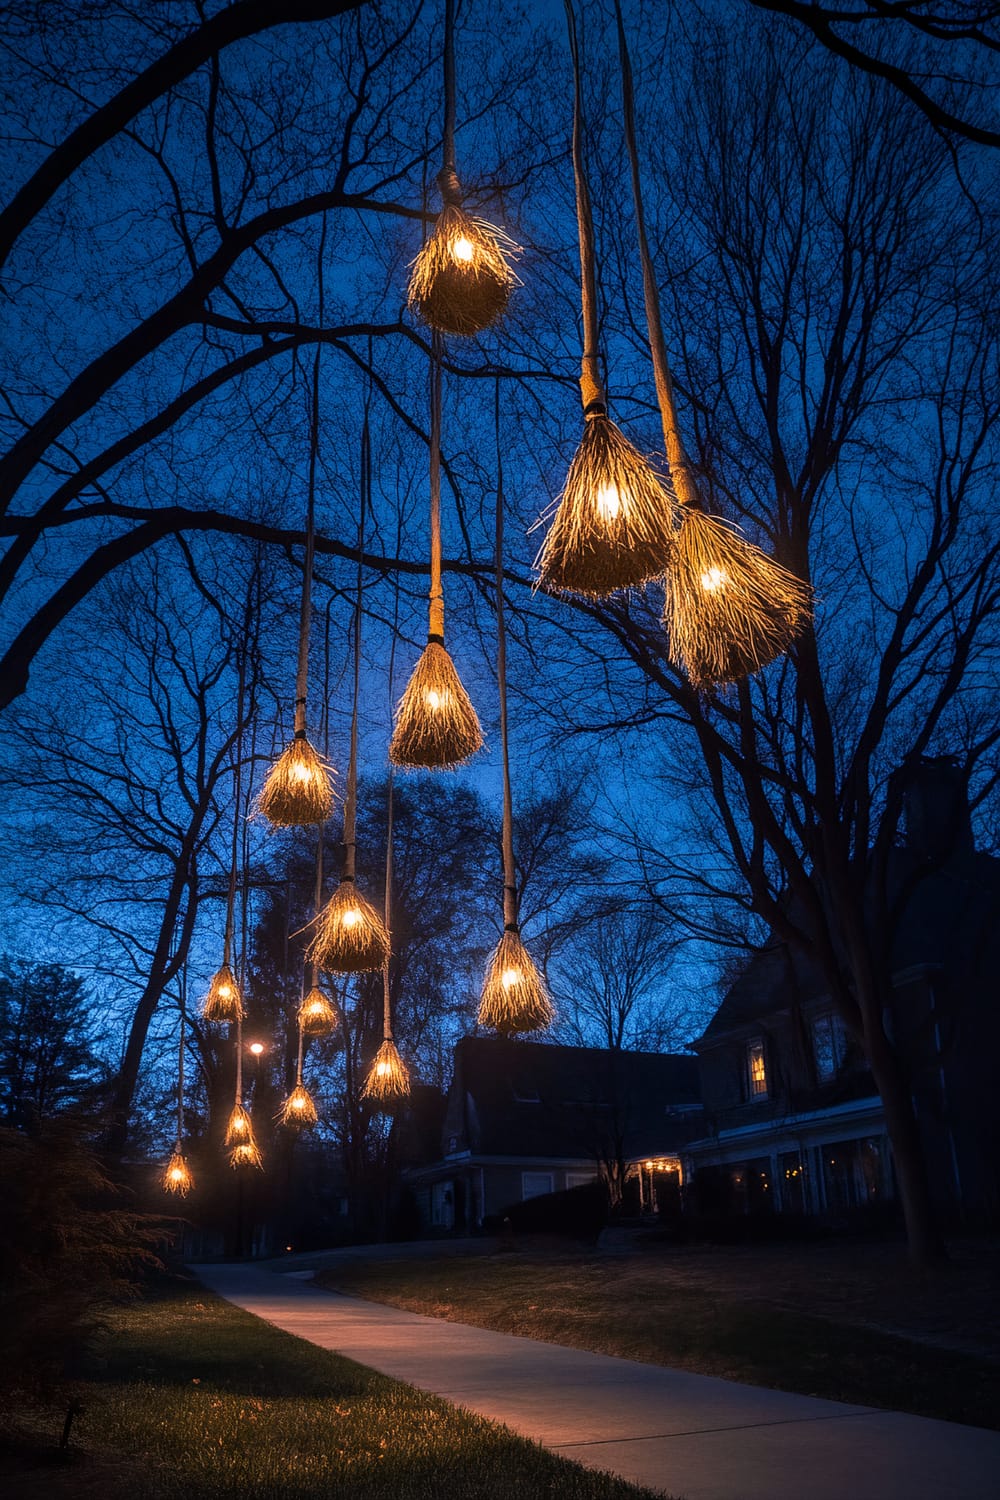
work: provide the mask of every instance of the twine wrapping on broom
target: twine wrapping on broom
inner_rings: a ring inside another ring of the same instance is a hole
[[[500,378],[495,382],[495,428],[497,475],[495,537],[495,569],[497,629],[497,663],[502,771],[502,843],[504,932],[489,961],[480,1001],[478,1023],[506,1035],[545,1029],[553,1019],[552,1005],[543,979],[520,937],[516,869],[513,842],[513,821],[508,724],[505,613],[503,582],[503,468],[500,435]]]
[[[441,769],[455,767],[466,760],[480,748],[483,742],[478,718],[443,641],[445,621],[442,570],[441,493],[441,417],[442,399],[440,342],[436,334],[432,342],[430,381],[430,573],[428,643],[416,665],[396,711],[395,726],[389,748],[390,763],[405,768]]]
[[[725,521],[707,513],[680,435],[673,383],[667,359],[659,298],[648,242],[636,139],[633,77],[620,0],[615,0],[626,147],[628,154],[649,341],[665,448],[672,484],[684,514],[666,572],[664,615],[673,661],[685,670],[693,686],[705,689],[749,675],[784,653],[812,618],[812,594],[808,584],[745,539]]]
[[[580,387],[585,427],[551,525],[535,562],[545,588],[599,599],[623,588],[642,585],[662,572],[669,556],[675,524],[674,504],[648,462],[608,416],[606,394],[600,374],[596,279],[596,253],[592,208],[583,150],[582,78],[572,0],[564,0],[574,85],[572,151],[580,264],[581,307],[583,336]]]
[[[330,971],[348,973],[365,972],[380,969],[386,961],[389,948],[388,932],[377,910],[356,888],[356,847],[358,744],[363,603],[363,559],[366,516],[372,480],[369,404],[366,400],[362,431],[362,442],[357,571],[353,626],[354,673],[349,763],[344,808],[343,846],[344,852],[341,882],[317,920],[316,932],[307,952],[319,966]]]

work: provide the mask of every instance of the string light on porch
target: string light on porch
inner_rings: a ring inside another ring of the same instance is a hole
[[[652,467],[607,414],[607,399],[599,371],[599,336],[596,281],[596,256],[592,209],[584,159],[581,69],[572,3],[566,0],[566,15],[574,82],[574,107],[572,152],[580,255],[583,338],[580,383],[585,432],[571,464],[563,493],[536,561],[542,585],[551,590],[599,598],[631,586],[639,586],[660,575],[668,564],[676,522],[676,506]]]
[[[495,559],[497,631],[497,671],[499,698],[503,796],[502,835],[504,932],[491,956],[482,989],[478,1017],[479,1024],[505,1035],[543,1030],[553,1021],[553,1010],[544,980],[520,936],[516,869],[513,845],[513,820],[509,749],[505,617],[503,582],[503,470],[500,434],[500,387],[498,378],[495,390],[495,425],[497,480],[495,523]]]
[[[667,360],[658,293],[647,238],[636,141],[632,72],[620,1],[615,0],[625,125],[650,348],[671,482],[681,507],[682,521],[665,572],[664,622],[669,638],[671,657],[696,687],[705,688],[736,680],[757,670],[784,653],[812,618],[812,599],[810,586],[740,535],[737,529],[719,517],[708,514],[681,439],[672,378]]]
[[[445,107],[443,139],[443,164],[437,180],[444,204],[434,229],[413,263],[408,290],[408,306],[432,328],[442,333],[471,336],[485,330],[505,312],[516,279],[506,258],[518,248],[501,230],[465,212],[457,172],[455,142],[456,98],[454,35],[455,25],[455,0],[445,0],[444,77]]]

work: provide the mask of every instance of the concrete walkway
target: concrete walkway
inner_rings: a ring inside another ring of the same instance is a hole
[[[997,1500],[1000,1495],[1000,1433],[765,1389],[442,1321],[318,1289],[298,1277],[240,1264],[193,1267],[206,1286],[279,1328],[499,1422],[570,1459],[687,1500]]]

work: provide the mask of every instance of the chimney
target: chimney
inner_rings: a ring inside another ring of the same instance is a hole
[[[974,853],[974,841],[968,804],[966,778],[955,756],[922,757],[908,779],[903,801],[906,847],[922,858],[939,863],[955,855]]]

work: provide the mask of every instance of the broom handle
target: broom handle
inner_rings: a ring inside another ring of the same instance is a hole
[[[318,407],[321,344],[317,344],[313,365],[312,392],[307,492],[305,550],[299,629],[294,728],[294,738],[300,740],[306,738],[306,711],[312,580],[314,561],[315,482],[319,439]]]
[[[386,931],[391,933],[391,892],[393,844],[394,783],[393,772],[390,767],[387,791],[387,823],[384,910],[384,916]],[[383,968],[383,1034],[386,1041],[392,1041],[389,960],[388,956]],[[390,663],[390,695],[392,669]]]
[[[314,904],[314,916],[318,918],[322,904],[323,870],[323,835],[322,826],[320,824],[317,835],[317,847],[315,867]],[[311,966],[311,987],[317,987],[319,983],[319,963],[314,960]]]
[[[702,504],[680,434],[672,378],[667,359],[659,297],[648,242],[636,139],[633,77],[620,0],[614,0],[617,27],[625,137],[629,160],[635,219],[642,271],[645,309],[654,377],[667,457],[675,493],[682,504],[701,509]]]
[[[177,1117],[177,1152],[181,1153],[183,1136],[184,1067],[185,1031],[185,1018],[183,992],[182,988],[182,994],[180,1018],[180,1031],[178,1065],[178,1094]]]
[[[455,16],[455,0],[446,0],[443,60],[444,68],[444,119],[442,168],[437,177],[437,181],[445,206],[461,206],[461,191],[457,171],[455,143],[456,103],[456,79],[454,38]]]
[[[363,581],[363,556],[367,495],[371,480],[369,409],[366,401],[361,439],[357,573],[353,627],[354,667],[353,696],[349,762],[344,817],[344,847],[343,879],[354,882],[356,867],[356,832],[358,737]]]
[[[503,812],[502,817],[503,904],[504,928],[508,931],[518,931],[518,918],[516,878],[513,843],[513,821],[508,734],[505,611],[503,585],[503,553],[504,503],[502,451],[500,437],[500,381],[498,376],[495,382],[495,430],[497,467],[495,553],[497,628],[497,663],[502,761]]]
[[[430,537],[431,543],[428,641],[444,644],[444,606],[442,576],[441,499],[440,471],[441,413],[442,389],[440,349],[440,336],[435,332],[432,337],[432,358],[430,378]]]
[[[223,955],[223,966],[231,965],[236,900],[240,820],[240,806],[242,794],[242,765],[243,725],[246,681],[246,643],[250,621],[252,588],[248,592],[243,639],[238,656],[237,707],[237,734],[235,746],[234,785],[234,814]]]
[[[572,153],[581,272],[581,296],[584,347],[581,362],[580,389],[585,416],[603,414],[606,409],[606,397],[599,373],[597,303],[595,265],[595,245],[592,210],[583,154],[583,119],[580,64],[572,0],[564,0],[574,83],[574,100]]]
[[[299,1018],[298,1029],[297,1068],[296,1077],[296,1086],[301,1087],[303,1083],[304,1038],[304,1029],[301,1014]]]

